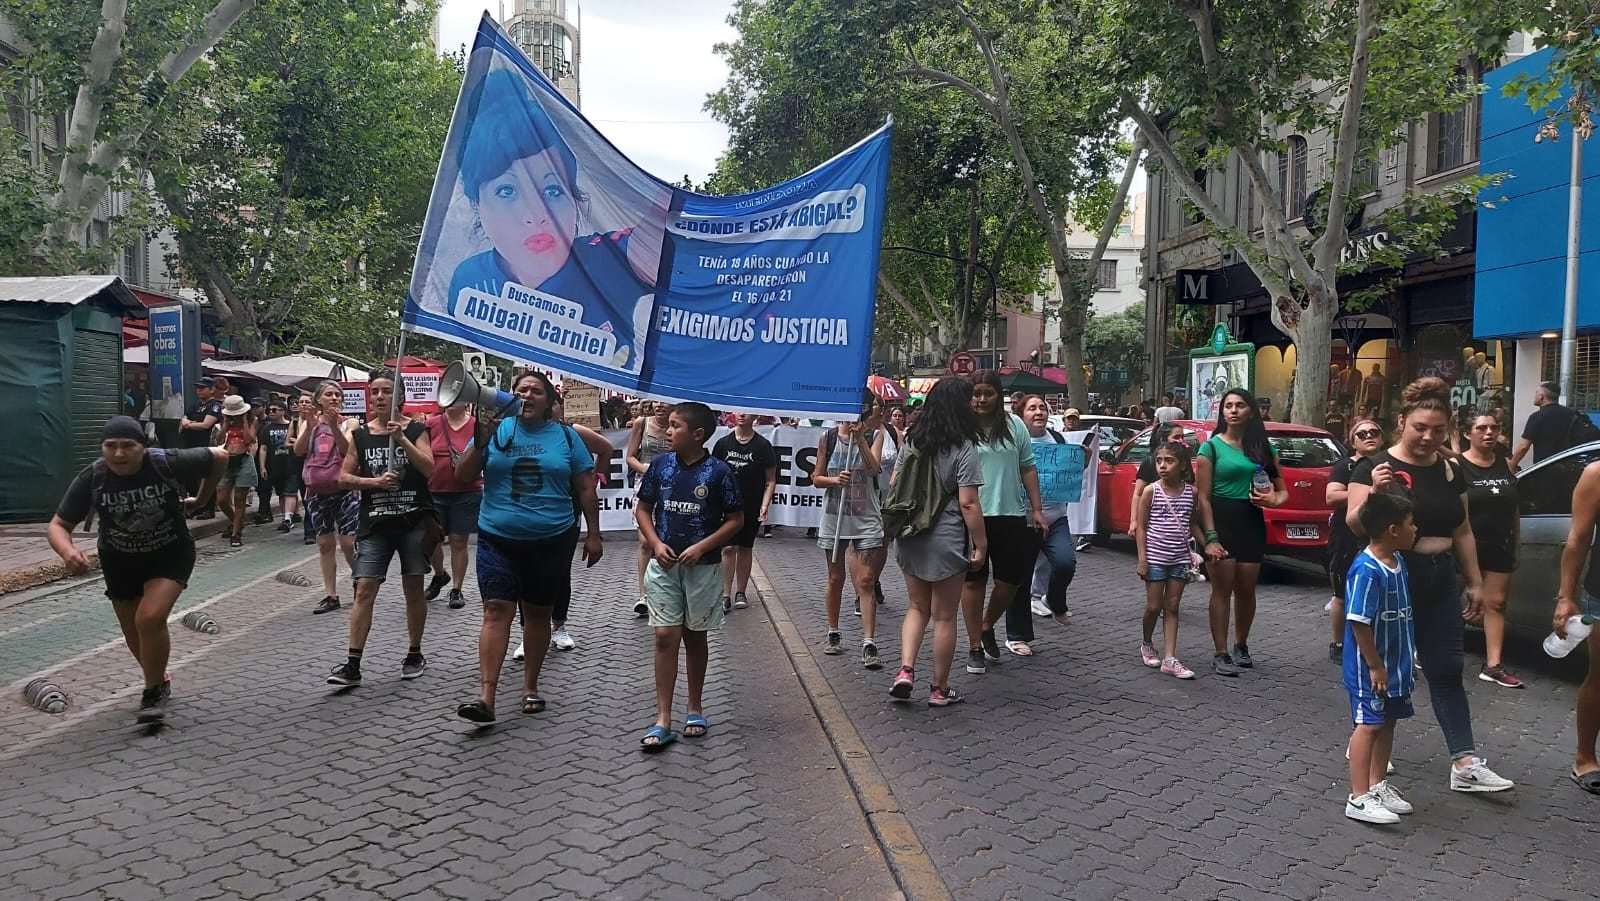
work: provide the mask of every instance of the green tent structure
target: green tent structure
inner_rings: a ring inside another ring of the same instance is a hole
[[[1019,391],[1028,394],[1051,395],[1061,395],[1066,393],[1066,387],[1053,381],[1032,373],[1021,370],[1002,375],[1001,379],[1003,390],[1008,394]]]
[[[0,420],[7,424],[7,465],[0,468],[0,523],[48,522],[72,478],[99,453],[99,434],[106,419],[123,411],[122,326],[124,315],[144,318],[145,307],[119,277],[88,275],[32,278],[0,277],[0,331],[5,352],[0,353]]]

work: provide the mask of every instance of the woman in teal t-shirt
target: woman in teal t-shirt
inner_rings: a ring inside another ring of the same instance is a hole
[[[526,652],[521,710],[526,714],[540,713],[547,707],[537,684],[550,642],[553,609],[570,597],[572,558],[579,541],[579,518],[587,527],[582,559],[591,567],[603,556],[593,459],[580,434],[552,417],[559,398],[548,377],[534,370],[517,374],[510,383],[519,403],[517,414],[505,420],[481,415],[475,437],[455,466],[457,480],[471,484],[482,473],[485,488],[480,509],[476,567],[484,614],[479,639],[479,699],[458,706],[458,716],[477,723],[494,723],[496,691],[515,613],[521,608]]]
[[[1031,581],[1030,550],[1037,547],[1047,529],[1030,436],[1021,419],[1005,408],[1000,377],[996,371],[984,370],[973,376],[972,408],[983,436],[977,447],[983,483],[979,491],[990,555],[978,569],[967,574],[962,596],[962,609],[970,640],[968,673],[981,674],[1000,660],[999,647],[994,631],[995,625],[1004,617],[1019,586]],[[994,586],[985,610],[983,593],[993,566]]]
[[[1196,462],[1196,493],[1202,504],[1201,519],[1206,535],[1211,577],[1210,620],[1214,645],[1214,672],[1224,676],[1239,676],[1240,669],[1254,666],[1247,644],[1256,609],[1256,586],[1267,541],[1263,508],[1281,506],[1288,496],[1253,395],[1240,387],[1224,393],[1214,435],[1200,448]],[[1271,491],[1256,492],[1251,484],[1258,469],[1264,470],[1272,485]],[[1230,654],[1227,644],[1231,594],[1237,639]]]

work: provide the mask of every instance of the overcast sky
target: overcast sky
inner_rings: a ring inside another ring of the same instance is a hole
[[[708,94],[722,88],[728,71],[712,46],[736,36],[725,20],[732,8],[732,0],[568,0],[568,15],[582,29],[580,87],[583,113],[620,149],[646,171],[673,183],[687,174],[698,184],[712,171],[727,142],[726,130],[701,109]],[[452,50],[470,44],[484,9],[499,17],[499,0],[444,0],[441,9],[441,49]],[[513,0],[504,0],[507,13],[513,9]]]

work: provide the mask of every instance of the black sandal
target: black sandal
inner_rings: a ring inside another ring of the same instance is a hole
[[[523,698],[522,705],[522,712],[525,714],[535,714],[544,712],[547,705],[545,700],[541,697],[537,695],[528,695]]]
[[[480,699],[472,702],[458,706],[457,713],[459,717],[475,723],[484,724],[493,723],[496,718],[493,708]]]

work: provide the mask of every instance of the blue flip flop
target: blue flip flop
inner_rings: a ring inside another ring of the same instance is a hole
[[[642,738],[640,743],[643,751],[649,753],[658,752],[678,740],[680,734],[660,725],[654,725]],[[649,743],[652,738],[656,739],[655,743]]]
[[[704,737],[709,731],[709,723],[703,714],[699,713],[693,713],[687,715],[685,719],[685,729],[682,736],[687,739],[692,739]],[[688,730],[697,726],[700,730],[697,734],[691,734]]]

